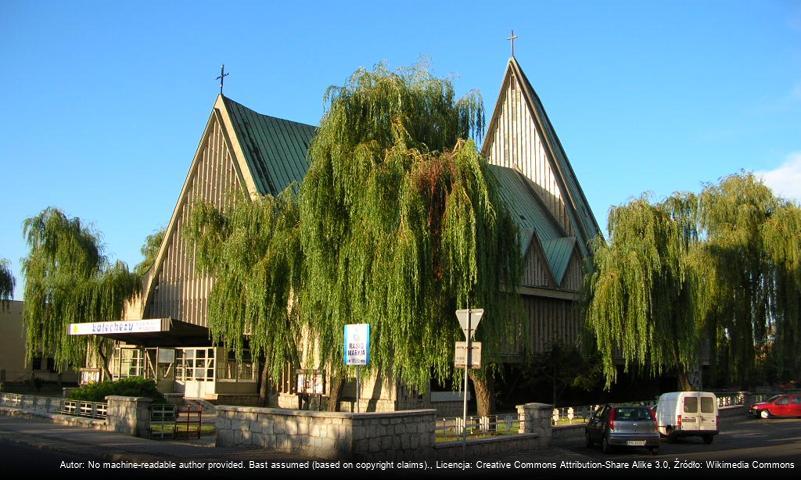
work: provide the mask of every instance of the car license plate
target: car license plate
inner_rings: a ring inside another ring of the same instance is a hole
[[[645,440],[641,440],[635,441],[631,440],[633,441],[627,441],[626,444],[628,446],[645,446],[646,442]]]

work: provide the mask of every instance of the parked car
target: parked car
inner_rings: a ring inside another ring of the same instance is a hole
[[[772,417],[801,417],[801,394],[781,394],[772,397],[766,401],[753,404],[749,409],[750,414],[766,419]]]
[[[614,446],[633,447],[645,447],[653,454],[658,453],[660,438],[656,424],[654,413],[650,408],[642,406],[615,406],[607,404],[593,413],[585,427],[586,447],[590,447],[599,442],[604,453],[608,453]]]
[[[670,441],[682,436],[700,436],[706,444],[710,444],[719,432],[719,419],[717,399],[714,393],[695,391],[684,391],[663,393],[659,398],[656,409],[657,424],[660,435],[666,437]]]

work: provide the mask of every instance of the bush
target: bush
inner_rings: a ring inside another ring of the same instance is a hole
[[[165,397],[157,390],[155,381],[138,377],[131,377],[111,382],[91,383],[71,391],[67,394],[70,399],[100,402],[104,402],[106,396],[112,395],[138,397],[148,397],[152,399],[154,404],[158,404],[167,403]]]

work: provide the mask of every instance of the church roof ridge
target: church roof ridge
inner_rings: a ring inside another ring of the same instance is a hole
[[[244,154],[247,166],[250,171],[259,194],[266,195],[277,195],[292,183],[301,183],[307,171],[309,164],[308,149],[317,130],[316,126],[259,113],[225,96],[221,96],[229,115],[234,132]]]

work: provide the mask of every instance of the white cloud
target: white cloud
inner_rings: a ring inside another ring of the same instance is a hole
[[[760,177],[776,194],[785,198],[795,200],[801,202],[801,152],[794,152],[789,155],[784,163],[778,167],[772,170],[754,172],[756,176]]]

